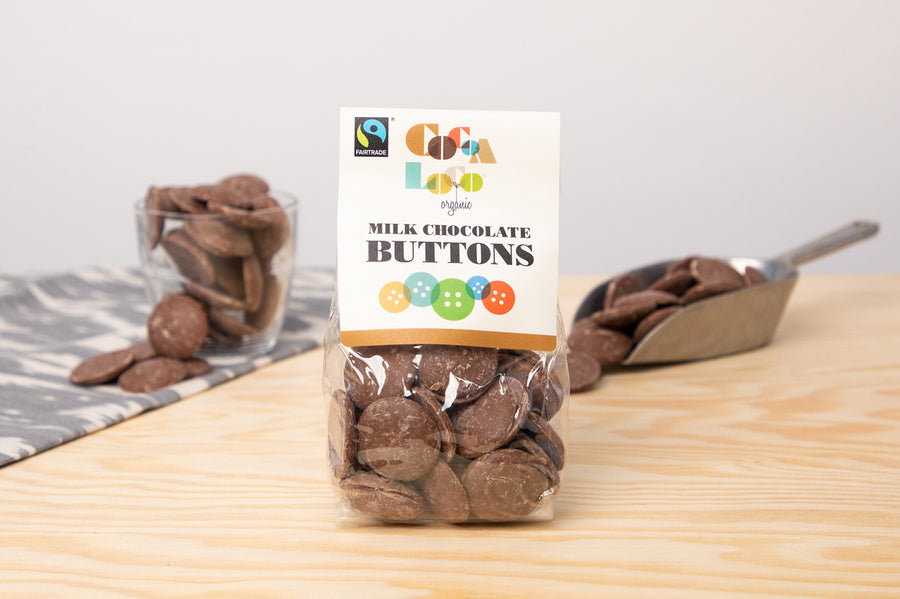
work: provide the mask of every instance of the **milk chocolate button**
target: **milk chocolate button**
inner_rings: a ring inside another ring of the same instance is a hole
[[[264,291],[265,280],[261,264],[259,258],[254,255],[244,258],[242,268],[244,287],[244,292],[246,307],[247,311],[253,312],[259,309],[261,305]]]
[[[579,392],[589,389],[601,377],[601,367],[599,361],[591,355],[584,351],[570,350],[567,355],[568,368],[570,383],[570,388],[572,392]]]
[[[228,295],[237,300],[243,300],[245,296],[244,290],[243,273],[243,258],[225,258],[209,255],[214,268],[214,275],[215,285],[222,290]]]
[[[260,229],[269,227],[271,223],[267,220],[253,213],[253,211],[214,201],[209,201],[207,207],[210,213],[223,215],[228,223],[234,226],[246,229]]]
[[[148,191],[144,201],[145,210],[150,211],[146,215],[145,231],[147,242],[147,246],[152,250],[157,246],[161,238],[165,222],[165,216],[159,213],[164,210],[164,203],[159,189],[151,185]]]
[[[673,294],[663,291],[647,289],[621,297],[614,302],[614,307],[622,307],[634,305],[642,305],[648,300],[653,301],[656,307],[661,307],[671,305],[676,305],[680,303],[680,299]]]
[[[466,468],[471,464],[472,460],[466,459],[461,457],[457,455],[451,461],[447,462],[460,480]]]
[[[153,187],[150,189],[155,189],[159,199],[158,206],[160,211],[168,213],[177,213],[181,211],[181,208],[173,201],[171,188],[157,188]]]
[[[468,497],[460,479],[449,465],[442,460],[438,460],[433,468],[418,482],[427,505],[435,516],[444,521],[452,523],[458,523],[466,521],[469,517],[470,511]]]
[[[682,295],[688,288],[694,284],[695,280],[689,269],[683,269],[674,271],[665,275],[650,285],[649,289],[667,292],[677,296]]]
[[[627,356],[633,345],[631,338],[623,333],[610,329],[598,327],[588,318],[580,320],[574,324],[568,340],[569,347],[574,350],[584,351],[602,363],[619,363]]]
[[[554,361],[551,365],[550,373],[542,387],[540,392],[533,386],[530,390],[532,403],[531,407],[531,411],[538,413],[549,419],[556,415],[562,407],[564,393],[559,371],[561,367]]]
[[[653,298],[639,295],[640,292],[632,295],[624,296],[612,307],[594,313],[589,316],[596,326],[615,328],[626,328],[631,326],[651,312],[656,309],[657,303]],[[618,303],[631,296],[638,299],[623,303]]]
[[[83,361],[71,371],[69,379],[73,384],[82,385],[94,385],[108,382],[115,379],[131,365],[134,360],[133,353],[128,349],[96,355]]]
[[[201,347],[208,328],[206,312],[198,301],[183,295],[167,294],[154,309],[150,316],[147,327],[149,341],[159,355],[177,358],[188,358]]]
[[[528,383],[534,379],[546,377],[543,366],[540,362],[540,357],[533,353],[516,353],[502,352],[498,358],[498,371],[507,375],[515,378],[528,387]]]
[[[191,188],[191,195],[195,199],[205,203],[213,202],[239,208],[248,209],[252,206],[248,197],[242,192],[238,190],[227,186],[217,185],[200,185]]]
[[[208,314],[210,326],[221,332],[232,337],[239,338],[249,337],[256,334],[258,331],[249,325],[225,313],[214,308],[210,308]]]
[[[337,390],[333,395],[333,400],[329,405],[329,439],[335,451],[337,460],[333,465],[335,477],[340,480],[358,469],[359,465],[357,458],[357,433],[356,410],[345,391]]]
[[[527,361],[529,365],[534,365],[540,361],[540,355],[536,352],[529,350],[518,350],[500,349],[498,355],[498,371],[505,373],[515,369],[517,363],[522,360]]]
[[[549,422],[535,413],[531,412],[525,425],[525,429],[531,432],[535,440],[538,444],[551,459],[558,470],[563,470],[565,459],[565,448],[562,439]]]
[[[157,355],[156,351],[148,341],[144,340],[145,341],[137,342],[128,348],[133,354],[135,362],[149,359]]]
[[[214,280],[214,268],[208,254],[196,244],[188,234],[182,229],[177,229],[168,233],[161,241],[162,246],[180,273],[185,277],[202,285],[211,285]]]
[[[375,401],[364,410],[358,421],[358,459],[383,476],[396,480],[409,481],[422,477],[431,469],[438,458],[440,446],[440,436],[435,422],[425,409],[412,400],[402,397],[385,397]]]
[[[271,324],[276,318],[282,304],[282,290],[277,278],[268,274],[265,278],[263,295],[260,308],[254,312],[248,312],[246,315],[246,322],[258,330],[263,330]]]
[[[247,231],[230,225],[220,220],[214,219],[196,219],[185,221],[184,228],[198,245],[209,252],[221,257],[245,257],[253,254],[253,244]]]
[[[243,340],[239,337],[232,336],[217,330],[213,327],[209,327],[207,335],[210,340],[217,345],[224,347],[236,347],[240,345]]]
[[[258,217],[268,221],[271,226],[252,231],[252,239],[259,255],[264,261],[268,261],[284,246],[291,235],[290,223],[278,201],[268,195],[264,194],[252,198],[253,209]]]
[[[344,369],[344,376],[350,398],[360,409],[364,409],[377,399],[388,396],[403,396],[408,395],[414,384],[416,376],[416,349],[411,346],[379,346],[377,347],[359,347],[349,350],[348,359]]]
[[[205,360],[201,358],[190,358],[182,360],[182,362],[186,371],[185,378],[192,378],[208,374],[212,369],[211,365]]]
[[[634,344],[639,342],[652,330],[659,324],[668,317],[681,309],[679,306],[669,306],[654,311],[641,320],[635,328],[632,337]]]
[[[707,283],[699,283],[694,285],[683,294],[681,298],[682,304],[687,305],[703,299],[738,289],[743,287],[743,280],[738,284],[732,279],[722,279],[720,280],[714,280]]]
[[[450,417],[457,435],[457,454],[466,458],[475,458],[507,444],[518,432],[528,415],[528,397],[524,385],[513,377],[501,376],[476,400],[464,406]]]
[[[620,329],[628,329],[660,306],[675,305],[680,303],[680,299],[672,293],[651,289],[646,289],[619,297],[612,306],[589,316],[596,326]]]
[[[463,485],[468,495],[472,512],[477,516],[485,520],[498,522],[519,520],[526,517],[536,509],[544,496],[551,488],[551,480],[544,471],[539,459],[524,451],[506,448],[497,450],[476,459],[467,467],[462,476]]]
[[[242,173],[233,175],[226,177],[219,181],[219,185],[229,187],[238,190],[248,197],[252,198],[257,195],[269,192],[269,185],[264,179],[256,175]]]
[[[691,262],[700,256],[692,255],[680,259],[673,262],[666,270],[666,274],[670,274],[676,272],[682,271],[686,271],[690,272]]]
[[[157,357],[134,364],[119,376],[118,383],[119,387],[128,392],[139,393],[149,392],[169,386],[182,380],[186,374],[186,368],[180,360],[166,357]]]
[[[761,271],[751,266],[747,266],[743,275],[746,285],[750,286],[751,285],[768,282],[768,277]]]
[[[559,486],[561,479],[560,474],[552,460],[529,433],[520,432],[509,445],[508,448],[522,450],[536,457],[540,462],[544,471],[550,479],[552,487]]]
[[[419,378],[422,385],[442,396],[449,397],[455,401],[468,401],[478,396],[495,375],[498,363],[498,353],[496,349],[458,346],[424,345],[421,349],[421,357],[419,365]]]
[[[614,278],[608,285],[604,301],[604,308],[611,307],[619,297],[639,291],[645,288],[642,282],[635,276],[631,274],[623,274]]]
[[[199,284],[189,280],[182,281],[182,287],[187,294],[211,306],[222,309],[231,310],[242,310],[245,306],[244,302],[236,298],[211,288]]]
[[[524,353],[514,355],[504,354],[501,365],[497,368],[500,372],[517,379],[525,385],[531,405],[530,409],[551,417],[560,409],[562,401],[562,385],[552,368],[548,377],[548,369],[552,360],[543,359],[533,352]]]
[[[736,288],[744,285],[743,276],[739,273],[727,263],[721,260],[702,257],[698,257],[690,262],[690,272],[699,284],[710,284],[729,281]]]
[[[371,472],[358,472],[340,481],[338,486],[351,507],[366,515],[386,521],[407,521],[416,519],[425,512],[425,500],[411,485],[388,479]]]
[[[192,196],[190,188],[184,187],[165,187],[159,191],[166,196],[171,204],[177,207],[179,211],[194,214],[202,214],[206,212],[206,206]]]
[[[441,402],[443,398],[437,396],[434,392],[422,387],[414,387],[410,394],[410,398],[417,402],[433,416],[439,431],[441,442],[441,455],[443,459],[449,462],[455,456],[457,447],[455,433],[449,416]]]

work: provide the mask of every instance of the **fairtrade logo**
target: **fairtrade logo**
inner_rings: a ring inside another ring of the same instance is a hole
[[[354,152],[354,156],[388,156],[388,119],[381,117],[355,117],[355,129]]]
[[[379,302],[383,309],[392,313],[402,312],[411,305],[418,307],[431,306],[437,315],[447,320],[454,321],[462,320],[471,314],[479,301],[491,314],[502,315],[511,311],[515,303],[515,294],[513,288],[504,281],[490,281],[482,276],[474,276],[466,281],[454,278],[450,278],[439,281],[430,273],[418,272],[409,276],[404,282],[394,281],[384,284],[379,293]]]

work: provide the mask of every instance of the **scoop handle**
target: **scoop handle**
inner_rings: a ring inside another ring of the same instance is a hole
[[[851,223],[781,254],[778,259],[789,263],[795,266],[804,263],[875,235],[879,230],[879,223],[872,221],[859,220]]]

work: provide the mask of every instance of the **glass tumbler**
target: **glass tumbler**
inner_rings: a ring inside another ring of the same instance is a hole
[[[270,191],[263,197],[256,197],[252,207],[240,207],[201,199],[207,195],[195,194],[190,187],[151,188],[146,197],[135,204],[138,246],[141,270],[151,302],[154,306],[168,293],[188,295],[203,304],[208,318],[208,334],[198,355],[215,364],[233,363],[264,354],[275,346],[283,324],[285,305],[292,277],[298,205],[297,198],[287,193]]]

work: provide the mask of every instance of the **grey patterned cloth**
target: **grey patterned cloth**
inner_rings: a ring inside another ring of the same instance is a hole
[[[69,371],[86,357],[122,348],[146,338],[146,321],[151,309],[140,275],[136,269],[97,267],[54,276],[16,277],[0,276],[0,467],[7,464],[176,401],[252,371],[264,365],[315,347],[323,339],[332,293],[333,271],[324,269],[297,269],[294,274],[283,329],[276,346],[267,354],[243,363],[215,368],[210,373],[155,392],[140,394],[122,393],[115,384],[80,388],[68,382]]]

